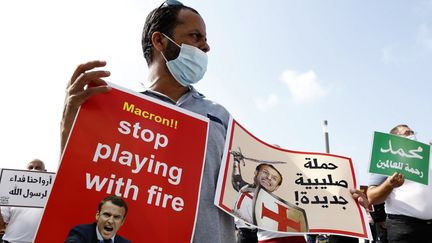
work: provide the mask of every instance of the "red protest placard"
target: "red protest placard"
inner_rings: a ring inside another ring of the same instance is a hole
[[[114,88],[109,93],[95,96],[82,105],[76,119],[70,136],[36,237],[35,242],[64,242],[71,228],[79,224],[86,224],[94,222],[98,204],[107,195],[121,196],[127,203],[129,210],[123,225],[118,234],[134,242],[191,242],[198,206],[199,191],[204,162],[208,127],[208,120],[203,117],[138,93],[134,93],[120,88]]]
[[[247,223],[268,231],[303,235],[304,233],[325,234],[336,234],[362,238],[369,238],[370,234],[367,224],[365,212],[351,196],[349,189],[356,188],[356,182],[353,164],[350,158],[336,155],[312,152],[305,152],[289,150],[265,143],[244,128],[236,121],[232,119],[229,126],[225,149],[219,176],[219,180],[215,200],[215,204],[223,210]]]

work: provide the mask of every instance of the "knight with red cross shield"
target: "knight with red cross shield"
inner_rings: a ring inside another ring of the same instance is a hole
[[[308,232],[308,224],[305,210],[288,202],[268,191],[259,185],[256,190],[253,205],[253,214],[254,224],[260,228],[272,231],[289,232]]]

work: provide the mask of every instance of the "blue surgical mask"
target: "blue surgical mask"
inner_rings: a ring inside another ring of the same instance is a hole
[[[189,45],[185,44],[179,45],[170,38],[164,34],[163,35],[180,48],[180,52],[177,58],[169,61],[166,59],[162,52],[161,53],[165,60],[168,69],[172,75],[182,86],[186,86],[197,83],[198,81],[202,79],[207,69],[208,58],[205,52],[196,47]]]

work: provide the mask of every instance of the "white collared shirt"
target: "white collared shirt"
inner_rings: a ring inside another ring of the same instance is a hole
[[[12,243],[15,242],[32,242],[34,237],[36,233],[37,228],[43,213],[43,209],[41,208],[10,207],[1,207],[1,213],[5,222],[8,223],[5,234],[2,240],[6,240]]]

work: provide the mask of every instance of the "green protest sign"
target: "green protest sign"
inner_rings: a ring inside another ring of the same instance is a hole
[[[428,185],[429,160],[430,152],[430,145],[402,137],[390,134],[375,132],[374,136],[370,167],[368,172],[385,175],[391,175],[395,172],[402,173],[406,179]]]

